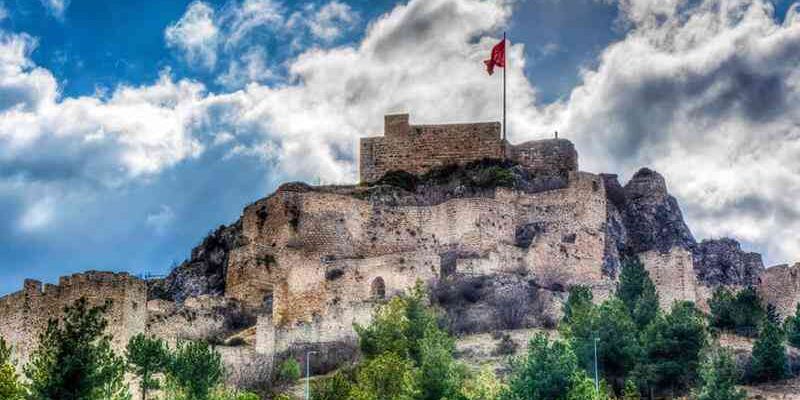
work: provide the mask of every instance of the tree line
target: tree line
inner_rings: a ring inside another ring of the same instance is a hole
[[[596,305],[591,290],[581,286],[572,287],[563,308],[563,316],[553,337],[540,332],[531,337],[525,354],[509,358],[506,372],[500,376],[487,365],[475,371],[455,358],[455,340],[442,313],[429,301],[430,293],[421,285],[376,307],[369,325],[355,325],[361,356],[358,362],[312,383],[311,398],[317,400],[622,400],[685,396],[699,400],[738,400],[746,397],[737,384],[787,379],[791,373],[784,343],[800,348],[800,303],[794,316],[782,321],[772,305],[763,306],[752,287],[735,292],[723,288],[717,289],[709,303],[710,315],[704,315],[692,302],[676,301],[666,313],[659,308],[659,294],[643,265],[635,258],[624,261],[616,292],[609,298]],[[63,318],[49,321],[28,364],[22,368],[24,379],[16,373],[8,344],[0,338],[0,400],[126,400],[131,398],[125,379],[126,372],[136,376],[142,399],[152,399],[156,390],[163,400],[257,400],[261,396],[224,387],[225,370],[219,353],[205,341],[184,341],[171,348],[161,339],[139,333],[130,340],[123,355],[114,354],[104,315],[111,303],[91,308],[82,298],[64,309]],[[732,354],[716,341],[719,332],[731,332],[755,338],[752,354],[744,369],[738,367]],[[291,357],[276,367],[277,387],[284,387],[302,376],[299,363]],[[287,394],[273,394],[273,399],[288,399]]]

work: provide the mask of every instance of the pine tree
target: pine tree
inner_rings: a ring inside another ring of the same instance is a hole
[[[121,357],[115,355],[111,347],[111,336],[104,334],[107,324],[104,315],[111,303],[107,302],[102,306],[89,308],[85,298],[81,298],[72,305],[64,308],[64,315],[61,321],[53,319],[49,321],[45,330],[39,337],[39,344],[25,368],[25,374],[29,380],[30,400],[116,400],[129,399],[130,395],[124,382],[125,362]]]
[[[564,316],[559,326],[559,329],[562,335],[569,343],[576,356],[580,366],[588,371],[592,370],[594,363],[594,343],[596,335],[596,328],[598,308],[592,303],[592,293],[590,289],[584,286],[575,286],[570,289],[568,298],[564,306]]]
[[[574,378],[579,370],[576,357],[568,344],[560,341],[551,342],[543,333],[537,333],[530,341],[526,356],[513,362],[511,375],[509,381],[509,389],[500,397],[504,400],[564,400],[574,383]]]
[[[161,387],[160,382],[154,375],[164,372],[169,364],[170,360],[170,354],[165,342],[161,339],[153,337],[148,337],[140,333],[131,338],[126,348],[126,359],[128,364],[129,370],[138,376],[140,380],[139,384],[142,400],[146,400],[148,390],[156,390]]]
[[[759,336],[754,345],[751,360],[751,380],[758,382],[763,382],[783,379],[788,376],[788,367],[786,350],[784,346],[784,334],[780,326],[775,322],[765,317],[763,320]]]
[[[642,383],[650,386],[655,390],[668,390],[681,392],[689,387],[695,380],[701,359],[701,352],[707,341],[707,336],[704,315],[690,302],[675,302],[669,314],[657,317],[646,329],[642,335],[642,345],[644,349],[642,360],[637,367],[637,377],[642,378]]]
[[[796,311],[794,316],[787,318],[785,325],[785,330],[789,344],[796,348],[800,348],[800,303],[798,303],[796,307]]]
[[[625,387],[624,387],[622,400],[640,400],[641,398],[639,389],[635,383],[631,380],[626,380]]]
[[[693,397],[699,400],[745,400],[746,394],[743,390],[735,388],[736,382],[739,375],[732,357],[729,351],[717,348],[710,351],[707,355],[700,369],[700,384]]]
[[[659,310],[659,301],[657,292],[655,286],[649,276],[648,272],[638,257],[625,259],[623,263],[616,295],[626,306],[629,313],[638,327],[642,328],[655,318]]]
[[[175,351],[173,359],[167,371],[171,386],[178,389],[179,394],[173,397],[183,398],[190,400],[205,400],[209,399],[213,389],[223,382],[224,370],[221,360],[221,355],[205,341],[187,341],[179,344]]]

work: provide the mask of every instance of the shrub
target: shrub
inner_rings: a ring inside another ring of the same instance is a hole
[[[510,355],[515,353],[519,345],[511,338],[510,334],[506,333],[502,333],[500,336],[494,352],[498,355]]]
[[[735,386],[739,375],[734,361],[729,351],[717,348],[710,351],[706,356],[700,370],[700,384],[693,397],[699,400],[744,400],[746,396],[745,392]]]
[[[796,311],[794,316],[790,316],[786,321],[785,326],[785,330],[789,344],[796,348],[800,348],[800,303],[798,303],[796,307]]]
[[[399,170],[395,170],[386,172],[376,183],[376,185],[388,185],[401,188],[410,192],[415,192],[418,182],[418,178],[414,175],[405,171]]]
[[[24,389],[20,381],[14,366],[11,360],[11,349],[2,337],[0,337],[0,399],[7,400],[23,400],[24,396]]]
[[[390,399],[397,400],[413,400],[419,398],[420,392],[418,380],[419,376],[415,370],[411,361],[396,354],[389,352],[380,355],[369,360],[359,370],[356,383],[350,390],[349,399],[358,400]]]
[[[491,166],[477,170],[474,174],[473,182],[476,186],[484,188],[503,187],[513,187],[515,180],[513,174],[508,169],[498,166]]]
[[[789,375],[786,351],[784,345],[784,334],[780,326],[776,323],[765,317],[758,338],[753,347],[750,380],[757,382],[764,382],[783,379]]]
[[[349,393],[353,384],[353,377],[346,372],[340,370],[336,372],[331,376],[314,381],[311,385],[311,398],[318,400],[348,400]]]
[[[235,347],[242,346],[246,344],[246,341],[241,337],[237,336],[230,339],[226,342],[227,347],[228,346]]]
[[[543,333],[537,333],[530,342],[526,356],[512,361],[512,369],[508,384],[510,388],[501,396],[505,400],[525,399],[532,400],[555,400],[566,399],[566,395],[573,385],[578,368],[576,357],[567,343],[559,341],[551,342]]]
[[[301,368],[299,363],[293,358],[288,358],[281,363],[279,367],[277,376],[281,383],[292,383],[298,380],[301,376]]]
[[[465,400],[495,400],[499,399],[501,394],[506,390],[506,386],[498,378],[491,368],[483,367],[478,373],[466,379],[461,388],[460,395]]]

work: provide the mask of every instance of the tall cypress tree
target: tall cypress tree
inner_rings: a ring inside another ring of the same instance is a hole
[[[103,306],[89,307],[85,298],[81,298],[72,305],[65,307],[62,320],[50,319],[46,328],[39,338],[39,344],[30,361],[24,370],[29,382],[30,400],[126,400],[131,398],[124,381],[125,363],[121,357],[115,355],[111,347],[111,336],[104,334],[107,323],[104,315],[112,303],[106,302]]]

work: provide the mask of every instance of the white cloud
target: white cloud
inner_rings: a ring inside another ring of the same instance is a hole
[[[217,56],[220,30],[216,23],[214,10],[207,4],[201,1],[196,1],[189,6],[181,19],[167,27],[165,31],[165,38],[168,46],[179,49],[191,64],[199,63],[203,67],[210,69],[214,67],[217,61]]]
[[[338,39],[343,33],[352,29],[354,24],[358,19],[358,14],[347,4],[334,0],[324,5],[313,17],[308,24],[312,34],[317,38],[329,42]]]
[[[59,20],[63,20],[66,11],[70,4],[70,0],[41,0],[42,4],[52,16]]]
[[[5,7],[3,2],[0,2],[0,22],[8,17],[8,12],[6,8]]]
[[[271,165],[275,180],[320,178],[327,182],[352,182],[355,178],[357,137],[380,133],[385,112],[409,110],[415,122],[498,120],[500,116],[500,74],[485,76],[481,61],[498,38],[490,36],[508,23],[512,3],[502,0],[412,0],[370,23],[361,43],[349,46],[309,49],[285,62],[290,75],[281,84],[267,85],[270,76],[253,73],[269,56],[241,40],[258,29],[282,24],[281,6],[265,1],[246,1],[215,13],[203,3],[194,3],[180,21],[170,27],[175,47],[208,62],[203,49],[248,49],[250,56],[225,69],[219,80],[241,90],[210,95],[200,83],[185,80],[175,81],[166,73],[150,86],[116,88],[106,101],[96,97],[60,98],[57,83],[49,71],[36,67],[28,56],[36,41],[24,35],[4,35],[0,41],[0,128],[0,187],[22,180],[72,190],[65,182],[114,188],[152,177],[212,147],[222,147],[221,157],[258,157]],[[555,129],[578,144],[583,169],[598,172],[620,172],[629,177],[639,166],[650,165],[666,175],[671,190],[677,195],[698,237],[732,235],[758,246],[773,261],[800,259],[800,204],[800,157],[800,24],[796,5],[782,22],[774,21],[771,4],[758,0],[707,0],[689,3],[685,1],[624,0],[619,3],[628,30],[623,38],[603,51],[595,67],[582,72],[582,83],[563,101],[536,107],[536,89],[525,77],[525,47],[516,43],[509,49],[509,135],[515,142],[548,136]],[[200,37],[188,35],[192,21],[201,21]]]
[[[228,88],[240,88],[249,83],[256,82],[263,82],[275,78],[275,74],[266,64],[266,51],[260,47],[255,47],[246,51],[241,55],[240,60],[234,59],[229,63],[227,71],[217,77],[216,82]]]

